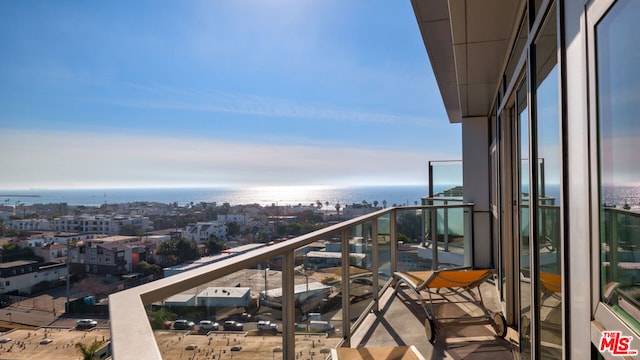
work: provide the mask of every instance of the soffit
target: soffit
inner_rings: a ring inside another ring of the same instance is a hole
[[[459,122],[465,117],[488,116],[495,93],[500,83],[503,65],[506,61],[513,33],[520,18],[518,14],[522,9],[522,1],[484,0],[412,0],[413,6],[422,36],[445,106],[450,122],[454,123]]]

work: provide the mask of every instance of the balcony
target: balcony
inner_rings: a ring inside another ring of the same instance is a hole
[[[396,297],[393,286],[393,271],[440,269],[465,266],[472,267],[473,204],[430,201],[431,205],[385,209],[283,242],[261,248],[111,295],[110,306],[112,348],[115,359],[207,358],[300,359],[328,359],[332,348],[343,347],[381,347],[413,344],[426,359],[461,358],[467,356],[511,356],[512,342],[497,338],[489,325],[447,328],[438,333],[443,340],[430,345],[424,331],[425,314],[418,302],[402,292]],[[186,331],[166,329],[164,323],[152,320],[158,313],[173,313],[172,319],[186,318],[196,323],[200,320],[213,320],[221,324],[219,331],[203,332],[196,329]],[[495,286],[487,283],[481,287],[486,304],[493,311],[501,311]],[[234,331],[222,331],[222,325],[226,320],[244,323]],[[257,327],[257,320],[268,321],[279,328],[268,331]],[[453,310],[463,316],[469,310],[458,308]]]

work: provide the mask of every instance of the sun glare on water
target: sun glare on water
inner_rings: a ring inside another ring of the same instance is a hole
[[[326,197],[326,191],[332,189],[331,187],[323,186],[264,186],[251,189],[255,192],[255,198],[261,201],[269,201],[283,205],[287,204],[294,205],[304,200],[311,201],[329,201],[333,199],[318,198],[318,196]]]

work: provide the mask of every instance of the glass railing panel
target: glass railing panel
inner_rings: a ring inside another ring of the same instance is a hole
[[[303,354],[304,358],[323,358],[327,356],[330,348],[336,347],[343,336],[342,323],[342,232],[336,232],[295,250],[295,267],[294,271],[295,295],[295,322],[294,326],[296,334],[295,349],[296,354]]]
[[[166,298],[147,307],[147,310],[157,343],[163,359],[175,359],[187,356],[191,358],[218,358],[241,352],[246,356],[257,358],[272,358],[273,354],[282,354],[282,257],[277,257],[219,278]]]
[[[640,222],[640,214],[629,210],[623,210],[612,208],[603,208],[603,224],[602,263],[603,299],[619,314],[627,319],[629,324],[633,326],[636,330],[640,329],[640,270]]]
[[[348,233],[349,267],[349,302],[350,306],[349,313],[351,326],[364,313],[365,313],[372,303],[374,299],[374,289],[372,261],[373,235],[372,220],[364,223],[351,227]]]
[[[462,199],[463,193],[463,172],[462,161],[429,161],[430,192],[429,196],[434,197],[450,197]]]
[[[427,210],[411,209],[404,210],[399,208],[396,212],[396,238],[397,242],[396,253],[396,266],[398,271],[406,272],[407,271],[428,270],[432,269],[433,259],[430,249],[430,245],[424,247],[421,241],[423,237],[423,229],[425,218],[424,213],[431,213],[436,211],[435,207]]]
[[[466,206],[457,201],[437,199],[429,199],[435,204],[419,211],[422,223],[422,228],[424,228],[422,245],[419,251],[421,257],[429,260],[430,268],[435,269],[472,266],[473,262],[472,255],[472,206]],[[406,217],[408,215],[401,215],[400,218]]]
[[[382,288],[386,282],[390,280],[392,276],[391,259],[391,233],[390,224],[391,214],[387,213],[377,218],[377,243],[378,265],[378,290]]]

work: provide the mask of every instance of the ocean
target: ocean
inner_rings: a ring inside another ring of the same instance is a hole
[[[0,204],[12,206],[19,204],[25,205],[59,203],[66,203],[70,205],[98,206],[103,204],[124,203],[140,201],[156,202],[169,204],[176,202],[181,206],[189,203],[214,202],[221,204],[228,201],[231,205],[254,204],[269,206],[273,204],[283,205],[314,204],[319,200],[324,206],[328,202],[331,209],[338,203],[344,205],[356,203],[360,204],[363,200],[372,203],[377,200],[380,206],[385,199],[388,206],[397,205],[412,205],[421,203],[421,198],[428,195],[428,184],[407,186],[331,187],[299,186],[256,187],[244,188],[157,188],[113,189],[60,189],[0,190]],[[633,211],[640,212],[640,187],[604,187],[602,196],[605,204],[619,208],[628,203]],[[557,197],[559,188],[549,186],[547,195]],[[437,192],[453,187],[451,184],[435,187]]]
[[[342,205],[364,202],[373,203],[377,201],[380,207],[386,199],[387,206],[398,205],[412,205],[421,203],[421,198],[428,195],[428,185],[418,186],[385,186],[333,188],[327,187],[300,186],[255,187],[241,189],[219,188],[173,188],[99,189],[56,190],[51,189],[13,190],[0,190],[0,204],[12,206],[19,204],[25,205],[59,203],[66,203],[70,205],[98,206],[103,204],[124,203],[141,201],[165,203],[167,204],[176,202],[181,206],[189,203],[214,202],[221,204],[228,201],[231,205],[252,204],[259,204],[263,206],[269,206],[273,204],[284,205],[307,205],[319,201],[324,205],[328,202],[330,207],[334,207],[338,203]]]

